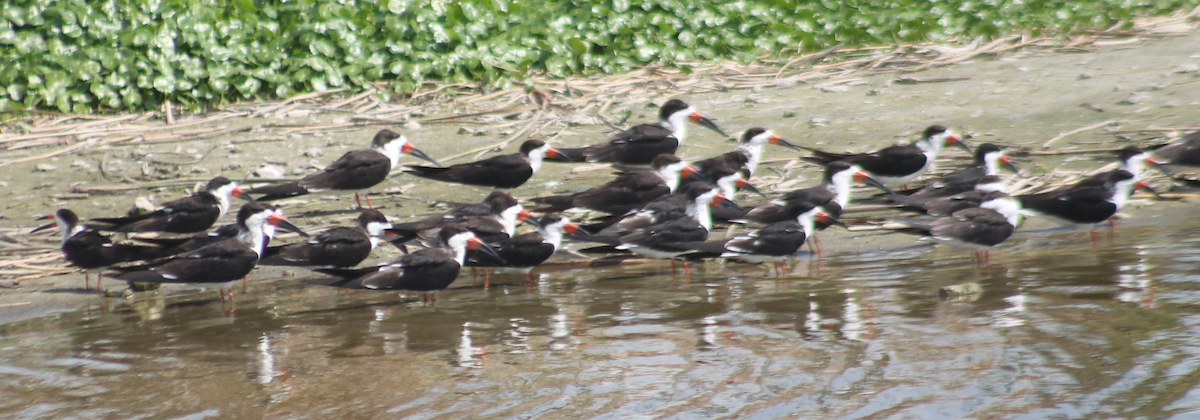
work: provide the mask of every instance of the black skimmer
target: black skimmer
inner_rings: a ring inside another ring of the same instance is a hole
[[[478,250],[500,260],[495,250],[476,237],[472,231],[463,226],[452,224],[440,229],[438,234],[440,247],[424,249],[404,255],[396,261],[377,266],[358,269],[318,269],[314,271],[343,278],[330,285],[345,288],[356,288],[378,290],[401,290],[423,292],[424,301],[430,301],[429,292],[435,292],[446,288],[456,280],[463,265],[468,250]],[[431,299],[436,301],[436,295]]]
[[[762,127],[755,127],[745,131],[741,137],[741,144],[732,151],[715,157],[697,161],[693,163],[708,179],[717,179],[708,173],[709,169],[724,168],[736,171],[747,171],[747,179],[752,176],[761,160],[765,145],[770,144],[780,145],[798,150],[802,150],[770,130]]]
[[[519,235],[490,244],[497,252],[499,260],[484,252],[468,252],[466,262],[467,267],[475,267],[505,270],[514,270],[524,273],[526,284],[532,283],[532,269],[549,259],[560,248],[564,233],[577,234],[581,232],[580,228],[565,217],[558,213],[548,213],[539,220],[539,229],[535,232]],[[485,289],[489,286],[485,278]]]
[[[620,251],[627,251],[655,259],[669,259],[675,268],[675,258],[690,251],[679,243],[700,242],[706,241],[712,228],[711,208],[726,200],[717,190],[710,187],[708,191],[696,196],[687,205],[684,217],[676,217],[659,224],[635,230],[620,236],[609,236],[595,235],[577,236],[572,238],[586,241],[613,244],[611,248]],[[608,251],[610,247],[599,247],[594,249],[584,250],[590,252]],[[684,267],[687,272],[688,266],[685,261]]]
[[[901,232],[916,233],[928,239],[958,248],[976,252],[976,257],[982,257],[986,262],[990,249],[1008,239],[1021,223],[1021,203],[1003,192],[994,191],[986,194],[979,208],[970,208],[957,211],[950,216],[936,217],[920,216],[912,218],[892,218],[886,219],[908,226]]]
[[[979,207],[986,194],[995,191],[1006,192],[1007,188],[1001,177],[994,175],[988,175],[978,180],[974,190],[960,193],[946,197],[937,197],[929,198],[905,196],[898,195],[893,198],[895,202],[904,205],[901,209],[922,212],[932,216],[948,216],[959,210]]]
[[[151,232],[192,233],[204,231],[210,227],[229,210],[232,196],[250,199],[237,184],[224,177],[216,177],[207,184],[205,190],[183,198],[164,203],[161,209],[141,215],[115,218],[101,218],[92,220],[109,226],[93,226],[98,230],[122,232]]]
[[[414,222],[394,223],[388,232],[399,237],[387,240],[398,246],[410,240],[419,239],[428,247],[436,247],[441,228],[450,224],[460,224],[470,229],[484,242],[494,242],[512,237],[515,233],[516,225],[519,220],[536,225],[536,219],[514,198],[510,194],[495,190],[481,203],[465,205],[444,214],[430,216]]]
[[[353,267],[366,259],[377,245],[380,238],[391,225],[383,214],[376,210],[364,209],[357,219],[354,227],[339,226],[327,230],[306,241],[292,244],[268,247],[259,265],[347,267]]]
[[[756,264],[772,262],[782,269],[787,259],[795,254],[798,250],[814,232],[816,223],[834,224],[843,225],[820,207],[813,207],[800,213],[796,219],[772,223],[760,229],[722,241],[684,246],[694,250],[688,257],[718,257]]]
[[[1166,164],[1196,166],[1200,166],[1200,131],[1196,131],[1187,135],[1178,142],[1156,146],[1152,147],[1154,156],[1157,161],[1162,164]]]
[[[1015,173],[1020,173],[1018,169],[1000,147],[991,143],[982,143],[975,150],[973,163],[965,168],[946,174],[936,181],[917,189],[905,191],[898,191],[894,194],[881,194],[872,199],[863,200],[864,203],[877,202],[890,202],[892,197],[908,197],[914,199],[925,200],[942,197],[947,197],[974,190],[983,177],[998,175],[1001,167]],[[894,200],[907,205],[908,201]]]
[[[192,251],[217,242],[235,238],[240,231],[236,222],[231,224],[224,225],[214,230],[207,232],[201,232],[181,237],[138,237],[132,239],[138,242],[148,243],[154,247],[147,247],[146,253],[147,257],[142,259],[157,259]]]
[[[1150,153],[1143,150],[1136,146],[1127,146],[1117,151],[1118,168],[1112,171],[1100,172],[1089,177],[1079,183],[1085,185],[1103,185],[1108,179],[1113,171],[1123,170],[1133,175],[1135,181],[1140,181],[1143,173],[1147,166],[1152,166],[1162,172],[1169,177],[1174,177],[1166,168],[1162,166],[1163,162]]]
[[[441,165],[417,148],[403,136],[393,131],[385,129],[378,132],[374,137],[368,149],[362,149],[349,152],[320,171],[307,175],[298,181],[255,188],[249,191],[250,194],[264,194],[259,200],[273,200],[313,193],[348,191],[354,191],[358,208],[362,208],[360,194],[366,197],[368,207],[372,207],[368,194],[369,189],[387,179],[391,170],[395,168],[404,153]]]
[[[688,207],[694,204],[697,198],[714,190],[713,185],[703,182],[692,182],[685,185],[675,192],[658,198],[636,209],[621,215],[611,215],[592,220],[597,222],[584,227],[583,230],[597,235],[618,236],[672,220],[687,216]],[[734,204],[730,204],[734,212],[743,211]]]
[[[275,230],[271,227],[277,226],[303,234],[302,230],[292,224],[275,207],[259,202],[251,202],[242,206],[237,215],[238,235],[234,240],[220,241],[190,252],[140,265],[115,268],[123,272],[114,278],[136,283],[229,283],[245,277],[257,264]],[[220,293],[224,302],[226,287],[221,287]],[[233,296],[231,287],[228,296],[232,302]]]
[[[782,199],[752,208],[739,217],[730,217],[731,221],[737,223],[763,225],[795,219],[803,212],[815,207],[821,207],[836,220],[840,217],[844,208],[849,204],[852,182],[867,184],[881,189],[888,193],[893,192],[859,166],[843,161],[835,161],[827,164],[821,185],[787,192]],[[812,247],[819,256],[823,254],[815,235],[808,236],[813,242]],[[830,224],[819,223],[817,229],[822,231]]]
[[[1138,181],[1132,173],[1120,169],[1107,172],[1103,184],[1097,184],[1091,179],[1086,179],[1077,184],[1056,190],[1041,193],[1016,196],[1026,214],[1044,217],[1066,226],[1093,225],[1107,221],[1123,207],[1130,197],[1135,188],[1151,189],[1144,182]]]
[[[688,121],[710,129],[728,137],[716,124],[681,100],[671,99],[660,108],[658,123],[638,125],[619,133],[607,142],[582,148],[558,148],[566,157],[574,161],[603,162],[611,162],[627,164],[649,164],[659,154],[674,154],[686,136]]]
[[[114,243],[107,237],[102,235],[88,225],[80,224],[77,215],[69,209],[60,209],[53,214],[38,218],[41,220],[55,220],[53,222],[33,230],[32,233],[50,228],[57,227],[62,237],[62,243],[61,248],[67,261],[72,265],[83,269],[85,276],[85,290],[90,290],[90,276],[88,270],[105,268],[114,264],[147,258],[144,252],[149,248],[140,246]],[[98,272],[97,290],[102,279],[102,272]]]
[[[844,225],[821,207],[815,207],[800,214],[795,221],[787,221],[775,223],[750,233],[736,236],[726,243],[721,258],[734,259],[749,263],[782,262],[788,257],[792,256],[814,232],[816,223],[821,223],[831,225]]]
[[[747,224],[764,225],[795,219],[802,212],[815,207],[823,207],[834,219],[839,218],[843,208],[849,204],[852,183],[861,183],[879,188],[887,192],[892,191],[861,168],[843,161],[835,161],[826,165],[822,183],[817,186],[786,192],[781,200],[751,208],[741,216],[731,221]]]
[[[539,140],[528,140],[522,144],[519,153],[498,156],[479,161],[454,165],[447,167],[435,167],[412,165],[407,165],[405,172],[419,177],[441,181],[503,189],[509,189],[521,186],[541,168],[544,159],[559,160],[566,160],[565,156],[550,146]]]
[[[904,185],[933,168],[934,163],[944,146],[955,145],[972,152],[959,135],[941,125],[932,125],[925,130],[922,139],[908,145],[887,147],[874,152],[858,154],[843,154],[831,153],[801,146],[815,155],[803,159],[822,164],[839,160],[846,161],[860,166],[877,180],[887,185]]]
[[[611,213],[624,213],[650,202],[657,198],[672,192],[678,187],[681,178],[695,178],[700,176],[697,170],[674,155],[663,154],[654,158],[650,170],[642,169],[630,169],[619,174],[618,178],[605,184],[575,194],[534,198],[530,200],[540,205],[538,211],[562,211],[574,208],[582,208]]]

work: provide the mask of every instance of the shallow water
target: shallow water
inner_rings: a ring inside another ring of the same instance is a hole
[[[1113,237],[1102,231],[1094,244],[1085,231],[1027,231],[1008,248],[993,252],[990,267],[978,267],[968,252],[919,246],[801,260],[788,277],[750,265],[694,264],[690,276],[672,274],[668,264],[545,272],[528,288],[517,277],[499,277],[489,290],[471,286],[466,274],[432,306],[415,296],[356,291],[347,296],[291,278],[254,281],[229,315],[212,290],[186,290],[125,300],[111,299],[84,310],[5,326],[0,341],[0,413],[5,418],[715,418],[1186,418],[1200,412],[1200,275],[1195,274],[1200,227],[1145,225],[1119,228]],[[977,282],[982,293],[938,295],[939,288]]]

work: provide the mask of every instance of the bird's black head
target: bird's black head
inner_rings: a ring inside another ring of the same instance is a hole
[[[267,211],[276,211],[275,207],[267,203],[255,201],[256,202],[248,202],[241,207],[237,215],[237,220],[238,224],[244,227],[247,220],[252,216],[259,213]]]
[[[452,223],[444,226],[441,229],[438,233],[438,244],[442,247],[451,247],[451,239],[464,234],[471,233],[470,238],[474,239],[474,232],[464,223]]]
[[[56,211],[55,216],[56,222],[60,223],[67,226],[74,226],[78,224],[79,220],[78,216],[72,211],[67,209],[60,209]]]
[[[754,138],[768,131],[768,129],[761,127],[755,127],[749,129],[744,132],[741,138],[741,143],[748,143]]]
[[[383,223],[389,223],[385,215],[377,210],[371,209],[363,209],[356,221],[357,225],[365,227],[374,222]]]
[[[562,214],[555,212],[551,212],[546,214],[539,220],[539,224],[543,226],[547,226],[552,224],[557,223],[565,219],[565,218]]]
[[[500,215],[503,211],[520,204],[518,201],[508,193],[500,191],[493,191],[490,195],[483,200],[488,205],[493,214]]]
[[[852,169],[853,165],[844,161],[834,161],[827,164],[824,174],[824,183],[831,183],[835,175],[844,171]]]
[[[676,99],[671,99],[660,108],[659,118],[664,121],[669,119],[673,115],[678,112],[688,109],[690,106],[682,100]]]
[[[214,192],[224,186],[232,183],[232,181],[222,176],[218,176],[209,181],[206,186],[204,190]]]
[[[533,150],[545,146],[545,142],[538,140],[526,140],[521,146],[519,152],[525,155],[529,155]]]
[[[999,152],[1002,150],[999,146],[991,143],[984,143],[979,145],[975,151],[974,160],[978,163],[982,163],[987,155],[992,153]]]
[[[393,140],[401,137],[400,134],[388,129],[384,129],[376,133],[372,141],[372,146],[378,147],[382,147],[389,143]]]
[[[660,169],[673,164],[683,161],[678,157],[672,154],[664,154],[657,155],[651,162],[651,167],[656,170]]]
[[[714,189],[712,185],[705,182],[696,181],[686,184],[679,193],[688,197],[689,200],[693,200],[702,195]]]
[[[928,139],[945,132],[948,130],[946,127],[939,125],[931,125],[924,130],[923,137],[924,138]]]

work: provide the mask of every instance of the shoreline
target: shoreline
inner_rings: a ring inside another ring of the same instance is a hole
[[[794,143],[830,149],[864,151],[908,140],[929,122],[938,122],[972,134],[969,143],[994,142],[1039,151],[1048,142],[1057,150],[1103,148],[1145,143],[1146,136],[1123,139],[1116,135],[1154,126],[1196,126],[1200,120],[1200,71],[1176,73],[1181,66],[1200,64],[1200,31],[1184,35],[1098,48],[1093,52],[1071,53],[1021,50],[992,59],[977,58],[915,73],[861,75],[833,90],[827,85],[782,84],[759,89],[689,94],[688,101],[717,120],[732,135],[757,124],[770,127]],[[330,162],[345,151],[361,148],[371,133],[384,126],[371,126],[265,141],[244,141],[257,135],[235,131],[265,120],[286,124],[297,120],[333,121],[344,116],[286,114],[278,118],[238,117],[209,122],[199,127],[227,134],[176,143],[138,143],[85,150],[83,155],[64,154],[44,160],[14,163],[7,168],[13,176],[0,190],[8,203],[0,227],[19,238],[34,225],[30,217],[62,207],[87,209],[87,218],[123,213],[136,197],[152,193],[159,202],[182,196],[182,186],[70,198],[73,182],[113,186],[101,169],[125,168],[127,174],[138,171],[135,156],[157,153],[159,157],[174,155],[177,162],[205,153],[188,171],[187,177],[237,176],[284,160],[285,175],[294,176]],[[82,292],[79,273],[28,280],[0,290],[0,325],[114,302],[96,292]],[[404,131],[434,158],[491,145],[500,140],[533,133],[537,121],[501,121],[428,126]],[[446,188],[442,185],[396,176],[378,187],[382,211],[390,217],[412,217],[437,211],[426,204],[433,200],[474,201],[487,192],[476,188]],[[581,164],[550,164],[514,194],[519,198],[595,185],[608,174]],[[756,181],[775,191],[812,185],[820,176],[813,166],[792,163],[802,154],[771,147],[764,158],[772,161]],[[828,255],[886,250],[916,244],[911,237],[832,229],[820,234]],[[1190,215],[1193,200],[1149,202],[1139,196],[1123,213],[1130,215],[1121,225],[1162,224]],[[1093,170],[1106,164],[1091,159],[1102,154],[1034,156],[1018,163],[1024,172],[1036,176]],[[611,129],[601,120],[542,133],[557,144],[580,145],[601,141]],[[712,156],[732,148],[734,144],[694,129],[681,154],[689,158]],[[308,197],[284,201],[291,214],[342,209],[354,205],[351,196],[330,200]],[[292,219],[303,227],[345,225],[351,213]],[[288,271],[306,276],[304,269],[271,267],[254,271],[252,278],[289,280]],[[652,119],[655,109],[630,104],[630,123]],[[947,153],[942,169],[961,166],[963,155]],[[1031,220],[1018,233],[1054,227],[1043,221]],[[377,254],[368,263],[396,256],[389,251]],[[1148,179],[1156,186],[1165,185],[1161,177],[1152,173]],[[925,83],[898,83],[903,77],[922,79]],[[166,286],[166,294],[194,286]],[[31,243],[51,246],[58,242],[38,239]],[[38,169],[43,163],[57,167],[51,170]],[[750,205],[762,200],[741,198]],[[32,156],[48,150],[32,149]],[[1085,127],[1094,128],[1060,136]],[[120,296],[121,285],[111,289]]]

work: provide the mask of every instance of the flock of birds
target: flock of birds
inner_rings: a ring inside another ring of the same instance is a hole
[[[727,136],[715,123],[678,98],[663,104],[657,123],[638,125],[619,133],[606,142],[582,148],[555,148],[538,140],[527,140],[516,153],[445,167],[390,129],[377,132],[368,148],[349,152],[323,169],[294,182],[246,189],[223,177],[214,178],[202,192],[163,204],[161,209],[149,213],[91,220],[86,224],[66,208],[44,218],[55,221],[34,231],[57,226],[62,236],[62,249],[68,262],[85,270],[85,287],[91,287],[87,269],[113,269],[116,279],[145,283],[220,283],[221,300],[233,298],[231,283],[247,276],[256,265],[306,266],[337,279],[331,285],[344,288],[418,291],[427,294],[448,287],[465,267],[524,272],[530,282],[530,270],[548,260],[567,240],[597,244],[579,252],[634,254],[674,262],[712,258],[775,264],[782,269],[807,241],[818,256],[822,253],[814,233],[833,225],[850,202],[852,183],[864,183],[882,191],[860,202],[894,205],[915,215],[887,218],[905,232],[976,252],[976,257],[986,259],[988,250],[1009,238],[1027,215],[1043,216],[1066,225],[1093,225],[1111,220],[1138,187],[1150,189],[1140,178],[1144,168],[1167,164],[1200,165],[1200,131],[1149,152],[1132,146],[1119,151],[1120,168],[1089,177],[1073,185],[1043,193],[1009,196],[998,171],[1003,168],[1020,173],[1000,147],[985,142],[972,151],[954,131],[938,125],[929,126],[917,142],[860,154],[837,154],[792,144],[766,128],[750,128],[741,135],[739,147],[727,153],[688,164],[675,155],[691,122]],[[458,205],[446,213],[411,222],[393,223],[371,205],[368,190],[386,179],[405,154],[429,161],[435,166],[405,165],[404,172],[421,178],[497,189],[480,203]],[[768,144],[811,152],[803,159],[825,167],[821,184],[784,193],[780,199],[745,208],[732,201],[740,191],[763,194],[750,183]],[[531,198],[528,210],[507,191],[528,181],[548,161],[613,163],[617,178],[579,193]],[[361,213],[354,227],[333,227],[311,237],[266,201],[306,194],[353,191]],[[956,146],[973,152],[973,163],[918,188],[894,190],[929,172],[943,147]],[[398,246],[405,254],[391,263],[356,268],[382,240]],[[715,223],[744,224],[758,229],[719,240],[709,240]],[[233,224],[207,232],[231,208],[233,196],[245,199]],[[307,239],[292,244],[268,245],[278,228],[296,232]],[[131,236],[114,243],[109,232],[161,232],[175,235]],[[601,215],[578,225],[565,216],[582,210]],[[518,222],[534,225],[536,232],[516,235]],[[409,245],[423,248],[408,252]]]

